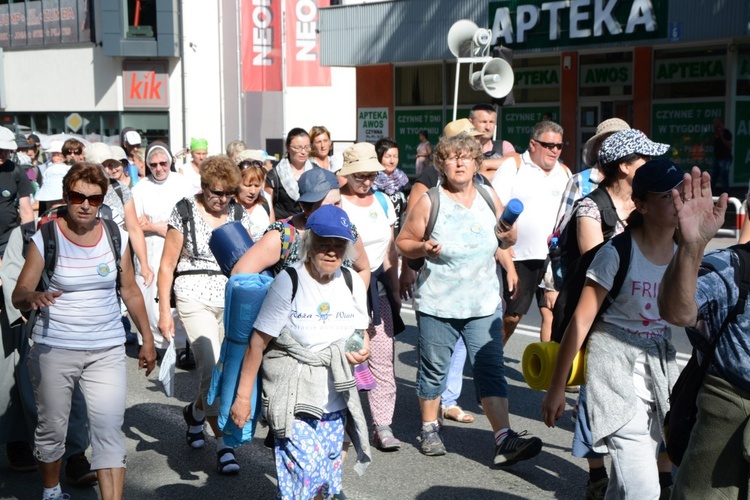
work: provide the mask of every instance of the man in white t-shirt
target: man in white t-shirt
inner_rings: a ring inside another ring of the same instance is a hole
[[[545,301],[544,289],[539,287],[545,274],[548,251],[547,238],[552,232],[563,192],[571,174],[568,169],[558,162],[563,145],[563,128],[553,121],[541,121],[534,126],[527,151],[521,155],[521,165],[517,164],[516,158],[509,158],[500,165],[492,183],[503,204],[507,206],[510,199],[517,198],[523,203],[524,209],[518,220],[518,241],[511,249],[518,278],[518,283],[508,283],[508,273],[502,268],[504,309],[503,324],[504,343],[508,341],[523,316],[528,312],[532,299],[536,296],[542,317],[542,337],[551,330],[552,314],[551,304]],[[547,294],[549,301],[557,298]]]

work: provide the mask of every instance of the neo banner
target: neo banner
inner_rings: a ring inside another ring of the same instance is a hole
[[[330,0],[284,0],[286,4],[285,16],[286,22],[286,84],[291,87],[306,86],[331,86],[330,68],[320,66],[320,45],[317,33],[318,13],[318,7],[326,7],[330,5]]]
[[[282,87],[281,19],[281,0],[242,0],[241,7],[241,48],[242,70],[242,91],[247,92],[281,91]]]

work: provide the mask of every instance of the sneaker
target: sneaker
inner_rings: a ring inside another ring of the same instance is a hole
[[[35,459],[29,443],[24,441],[6,443],[6,449],[8,460],[12,470],[19,472],[30,472],[38,469],[37,463]]]
[[[586,489],[586,500],[603,500],[605,497],[609,479],[607,476],[592,483],[589,479]]]
[[[508,434],[501,444],[495,447],[494,466],[510,466],[520,461],[529,459],[539,454],[542,448],[542,443],[541,439],[534,437],[526,437],[527,431],[519,433],[509,430]]]
[[[176,367],[185,370],[191,370],[195,368],[196,364],[191,352],[191,350],[186,348],[187,349],[177,351],[176,362]]]
[[[420,443],[420,452],[427,456],[441,456],[447,453],[439,433],[439,427],[435,424],[431,424],[422,427],[418,440]]]
[[[91,470],[91,466],[88,460],[84,454],[77,454],[67,458],[65,470],[67,484],[73,486],[85,486],[93,484],[97,481],[96,472]]]
[[[202,429],[197,432],[190,432],[191,427],[203,426],[205,422],[205,418],[200,421],[196,420],[193,414],[193,407],[195,403],[193,402],[183,408],[183,417],[188,427],[186,434],[186,442],[194,449],[202,448],[205,444],[205,435]]]
[[[395,437],[390,427],[388,426],[377,426],[373,433],[373,443],[375,447],[381,451],[399,451],[403,443]]]

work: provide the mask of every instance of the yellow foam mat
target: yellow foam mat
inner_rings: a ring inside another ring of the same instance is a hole
[[[556,342],[538,342],[528,345],[524,352],[522,360],[522,369],[525,380],[530,387],[535,390],[547,390],[551,384],[560,344]],[[577,354],[573,362],[572,368],[566,383],[567,386],[583,385],[585,382],[585,353],[582,349]]]

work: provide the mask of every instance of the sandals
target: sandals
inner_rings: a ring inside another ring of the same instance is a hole
[[[202,448],[205,444],[205,435],[202,428],[205,422],[205,418],[199,421],[193,416],[193,407],[195,403],[193,402],[183,408],[183,417],[188,426],[186,433],[186,439],[187,443],[190,447],[195,449]],[[197,432],[191,432],[190,427],[196,427],[201,425],[201,430]]]
[[[227,447],[217,452],[217,472],[222,475],[234,475],[238,473],[240,469],[239,465],[236,459],[232,448]]]
[[[390,427],[388,426],[377,426],[374,431],[373,436],[373,443],[375,447],[381,451],[399,451],[403,443],[395,437]]]
[[[452,420],[461,423],[474,423],[474,415],[467,413],[459,406],[454,404],[447,407],[441,406],[441,412],[443,419]]]

